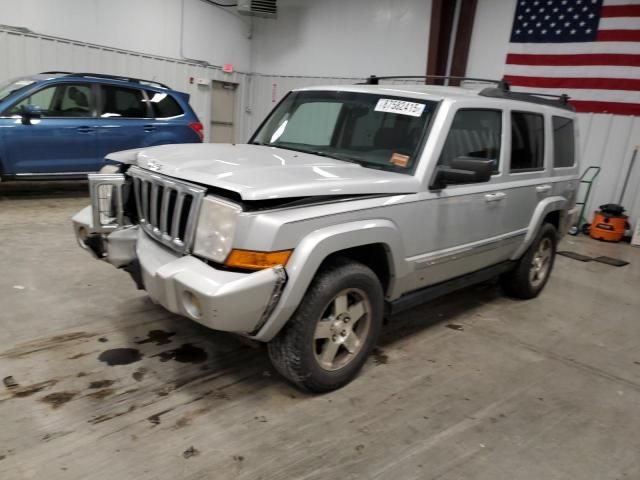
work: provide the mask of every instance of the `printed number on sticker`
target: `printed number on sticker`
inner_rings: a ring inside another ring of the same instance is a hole
[[[411,102],[400,100],[382,98],[378,100],[375,111],[420,117],[425,109],[425,104]]]

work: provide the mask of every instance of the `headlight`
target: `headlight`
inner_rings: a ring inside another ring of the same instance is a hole
[[[237,216],[242,210],[238,205],[216,198],[206,196],[203,200],[196,229],[194,248],[194,253],[210,259],[216,262],[220,263],[224,262],[231,249],[236,226]]]

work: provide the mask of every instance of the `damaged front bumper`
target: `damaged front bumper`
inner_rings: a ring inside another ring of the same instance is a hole
[[[193,256],[180,254],[160,244],[136,225],[123,225],[121,203],[115,191],[110,196],[116,206],[120,203],[120,208],[115,208],[115,215],[108,215],[101,209],[100,200],[92,191],[92,204],[76,214],[72,220],[77,240],[81,247],[91,252],[94,256],[130,273],[139,288],[145,289],[153,300],[172,312],[192,319],[212,329],[252,335],[266,322],[276,306],[286,281],[285,269],[281,266],[248,273],[228,271],[216,268]],[[108,228],[105,229],[104,219],[108,221]]]

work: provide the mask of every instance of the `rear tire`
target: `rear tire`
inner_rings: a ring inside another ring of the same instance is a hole
[[[512,297],[523,299],[530,299],[536,297],[543,289],[551,273],[555,258],[557,239],[557,231],[553,225],[546,223],[541,227],[536,238],[529,248],[516,264],[515,268],[503,276],[502,282],[505,292]]]
[[[316,276],[295,313],[278,335],[268,345],[269,356],[276,370],[301,389],[313,392],[328,392],[339,388],[350,382],[359,372],[376,342],[382,325],[384,302],[384,294],[378,278],[372,270],[363,264],[343,258],[339,258],[322,268]]]

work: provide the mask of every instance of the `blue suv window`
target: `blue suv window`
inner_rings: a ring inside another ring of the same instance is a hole
[[[142,90],[114,86],[102,85],[102,93],[100,113],[100,117],[142,118],[148,118],[147,107]]]
[[[20,110],[23,105],[31,105],[39,107],[42,111],[42,117],[88,117],[92,116],[91,100],[91,89],[90,85],[84,84],[70,84],[66,83],[51,86],[41,89],[12,106],[8,113],[12,115],[19,114]]]
[[[184,113],[182,109],[175,99],[168,94],[163,92],[146,91],[152,110],[153,118],[166,118],[175,117],[183,114]]]

